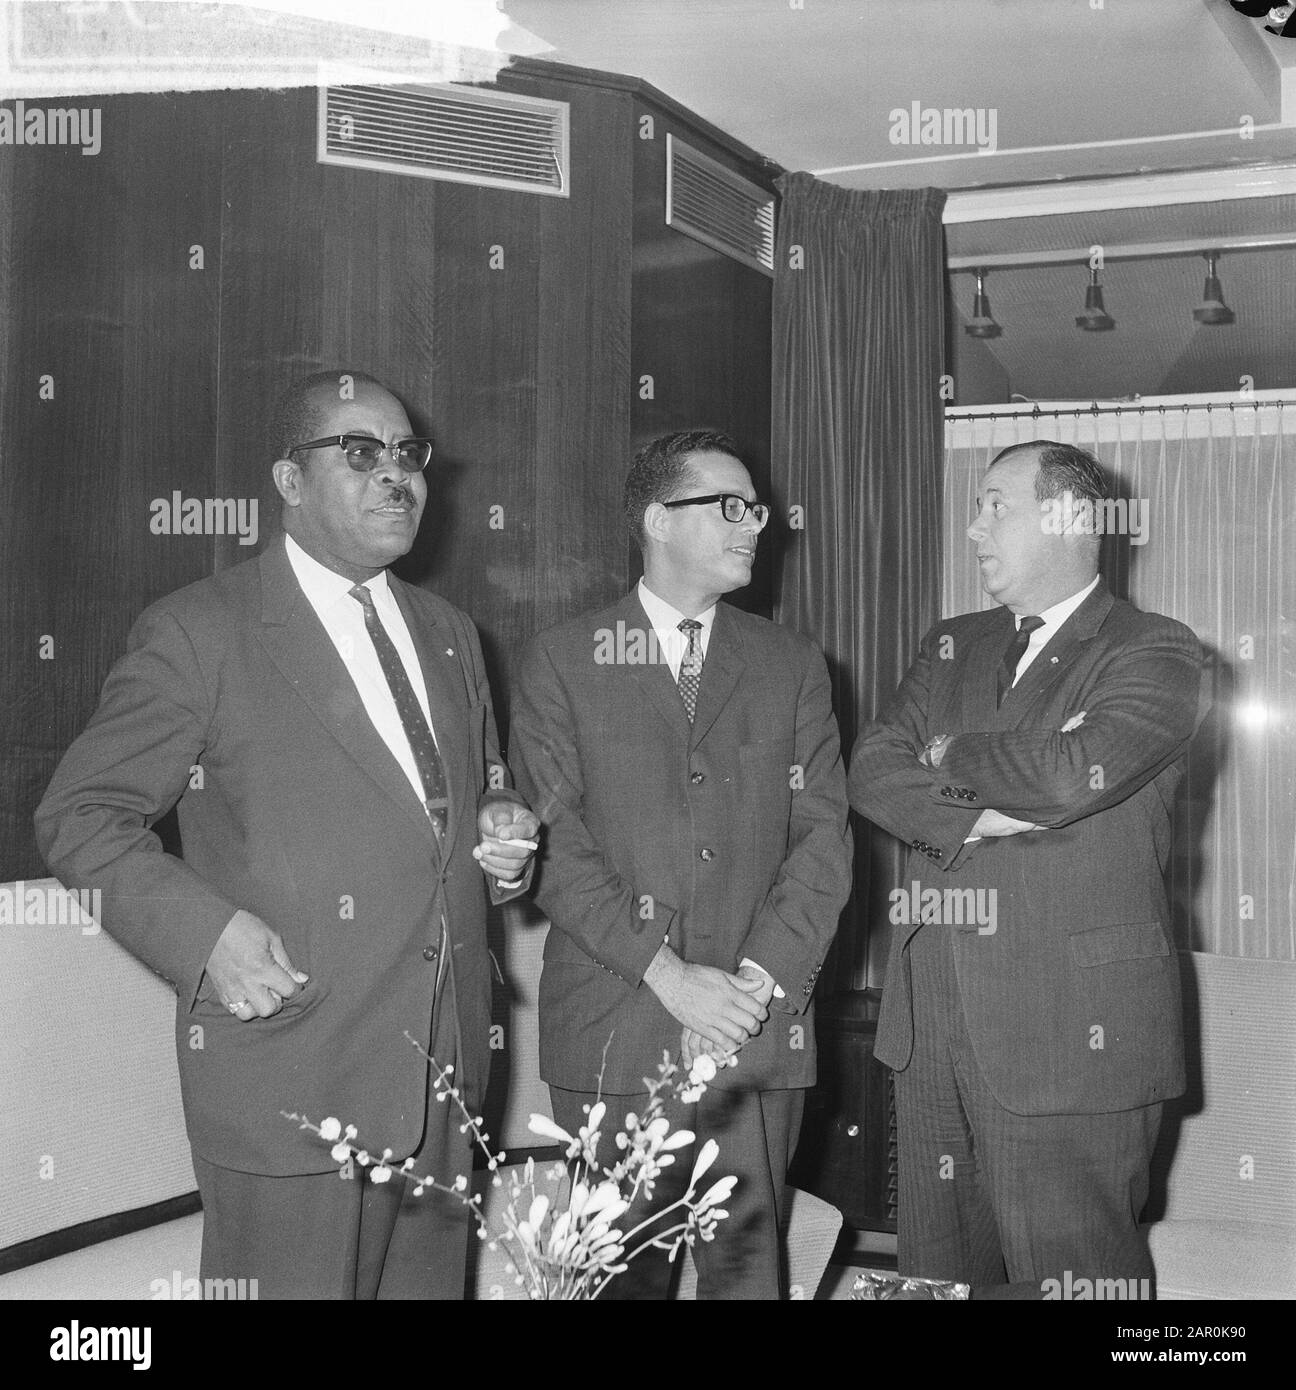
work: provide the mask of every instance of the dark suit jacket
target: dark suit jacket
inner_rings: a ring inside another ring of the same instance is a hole
[[[769,1022],[716,1083],[749,1089],[803,1087],[816,1077],[811,992],[850,886],[851,853],[843,770],[825,663],[815,644],[794,632],[721,603],[714,620],[694,722],[690,726],[668,664],[606,660],[610,636],[652,632],[634,592],[615,605],[540,634],[526,651],[512,713],[512,751],[519,784],[546,826],[545,854],[537,879],[537,901],[551,921],[540,989],[540,1073],[551,1085],[594,1091],[609,1041],[603,1087],[608,1094],[639,1092],[665,1051],[677,1055],[681,1030],[641,977],[665,938],[684,960],[734,971],[745,956],[768,970],[788,996],[773,1003]]]
[[[981,931],[952,898],[942,928],[952,934],[959,992],[977,1060],[1001,1105],[1019,1114],[1088,1113],[1126,1109],[1174,1096],[1184,1088],[1179,988],[1163,877],[1169,852],[1170,809],[1199,712],[1200,646],[1187,626],[1114,599],[1102,582],[1052,638],[996,710],[996,670],[1014,632],[1007,608],[952,618],[934,626],[895,697],[857,741],[850,772],[851,803],[859,812],[911,845],[904,887],[992,891],[994,932]],[[906,911],[893,939],[875,1053],[886,1064],[902,1070],[911,1058],[913,1027],[906,946],[918,921]],[[962,846],[981,810],[987,807],[1050,828]],[[953,733],[938,771],[916,761],[928,738]],[[1083,712],[1083,725],[1065,734],[1061,726]]]
[[[485,934],[487,885],[472,855],[480,801],[517,796],[507,789],[484,796],[490,764],[502,765],[477,633],[465,615],[435,595],[390,579],[419,656],[449,785],[450,809],[444,858],[417,795],[369,719],[351,678],[292,572],[281,536],[260,556],[159,600],[141,616],[105,684],[97,713],[64,758],[36,814],[37,836],[50,868],[66,885],[103,889],[103,927],[177,988],[177,1047],[188,1128],[195,1153],[218,1165],[270,1175],[328,1170],[328,1147],[281,1117],[281,1109],[356,1123],[363,1138],[406,1155],[418,1144],[424,1124],[426,1065],[402,1035],[407,1029],[427,1046],[437,965],[424,959],[424,948],[437,946],[442,911],[447,921],[463,1043],[459,1069],[471,1092],[483,1087],[489,1022],[489,965]],[[292,962],[312,978],[275,1017],[244,1023],[233,1018],[203,979],[204,964],[230,917],[241,907],[280,932]],[[184,861],[164,853],[150,825],[177,802]]]

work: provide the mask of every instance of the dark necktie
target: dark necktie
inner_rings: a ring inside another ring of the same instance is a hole
[[[447,825],[448,798],[443,764],[433,736],[399,654],[379,618],[369,588],[358,584],[348,592],[363,608],[365,624],[392,695],[424,789],[425,805],[439,840],[443,835]]]
[[[703,663],[703,657],[699,635],[703,626],[697,620],[684,618],[678,625],[679,630],[687,635],[688,645],[681,661],[677,684],[690,724],[694,721]]]
[[[1045,622],[1039,616],[1025,616],[1020,619],[1020,625],[1012,641],[1005,652],[998,673],[998,703],[1001,705],[1008,691],[1012,688],[1018,665],[1029,644],[1031,634]]]

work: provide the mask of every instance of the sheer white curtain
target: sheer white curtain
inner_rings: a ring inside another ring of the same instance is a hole
[[[1114,592],[1143,608],[1176,617],[1194,629],[1209,654],[1215,705],[1192,746],[1189,769],[1176,802],[1170,883],[1177,941],[1195,950],[1265,959],[1296,959],[1296,491],[1296,402],[1261,392],[1255,400],[1178,397],[1095,411],[1062,404],[951,414],[945,428],[943,612],[947,615],[993,605],[980,589],[975,561],[965,530],[974,513],[977,480],[997,451],[1017,442],[1043,437],[1086,448],[1110,469],[1119,495],[1141,506],[1147,531],[1141,545],[1108,536],[1104,543],[1103,573]]]

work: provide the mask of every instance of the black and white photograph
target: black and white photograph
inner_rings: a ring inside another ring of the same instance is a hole
[[[978,1310],[854,1311],[847,1332],[874,1341],[902,1327],[937,1364],[1018,1337],[1034,1368],[1261,1362],[1296,1291],[1296,93],[1296,6],[1225,0],[8,0],[0,4],[0,708],[0,1330],[28,1366],[83,1362],[177,1375],[200,1340],[250,1372],[241,1329],[276,1338],[281,1302],[309,1339],[365,1330],[399,1357],[401,1313],[325,1307],[390,1302],[975,1302]],[[737,1327],[790,1345],[796,1311]],[[497,1364],[533,1365],[535,1326]],[[1022,1302],[1084,1303],[1042,1323]]]

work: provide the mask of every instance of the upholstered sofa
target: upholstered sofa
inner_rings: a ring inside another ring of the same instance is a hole
[[[1181,956],[1189,1080],[1188,1094],[1167,1106],[1152,1176],[1150,1243],[1157,1274],[1157,1296],[1162,1299],[1290,1299],[1296,1297],[1296,1184],[1292,1174],[1296,1151],[1296,964],[1186,953]]]

